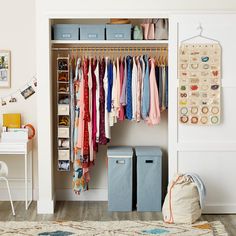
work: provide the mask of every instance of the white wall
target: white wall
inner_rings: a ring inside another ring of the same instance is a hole
[[[221,121],[219,125],[215,126],[190,126],[181,124],[171,118],[169,124],[174,131],[173,135],[169,137],[170,150],[169,151],[169,175],[171,179],[176,172],[182,173],[189,172],[198,173],[204,182],[207,190],[204,212],[221,214],[224,213],[236,213],[236,189],[231,187],[235,184],[236,175],[235,168],[236,162],[235,158],[236,154],[236,133],[235,135],[236,126],[235,122],[236,116],[236,110],[232,108],[232,101],[236,101],[236,81],[234,77],[234,63],[233,56],[236,52],[236,47],[235,43],[236,37],[236,30],[231,27],[236,21],[236,14],[184,14],[172,15],[171,24],[171,38],[170,43],[171,47],[170,74],[171,78],[177,78],[177,49],[176,45],[180,45],[182,40],[190,37],[196,33],[196,28],[200,21],[203,28],[203,35],[219,41],[222,49],[221,56],[222,61],[221,70]],[[169,98],[172,103],[171,109],[169,115],[177,114],[178,104],[176,97],[178,97],[178,80],[174,80],[170,87],[170,93]],[[210,41],[202,39],[202,43]],[[199,42],[199,40],[194,40],[191,42]]]
[[[236,10],[236,2],[233,0],[224,0],[226,1],[218,0],[207,0],[209,1],[201,0],[196,1],[194,0],[145,0],[147,1],[141,0],[118,0],[114,1],[110,0],[93,0],[89,2],[84,1],[72,0],[66,1],[66,5],[64,0],[39,0],[38,3],[42,8],[41,9],[45,11],[69,11],[75,12],[81,10],[99,11],[100,10],[104,11],[108,10],[117,11],[131,11],[129,10],[138,11],[149,11],[147,10],[155,11],[159,11],[163,10],[167,11],[178,10],[224,10]]]
[[[36,43],[35,41],[36,37],[35,32],[35,1],[29,0],[16,1],[14,0],[9,0],[5,1],[0,1],[1,9],[1,17],[0,50],[3,49],[11,50],[11,89],[0,89],[0,97],[15,91],[20,87],[22,87],[36,72],[36,62],[35,47]],[[36,118],[36,95],[32,96],[27,100],[25,100],[18,94],[18,102],[2,107],[0,104],[0,127],[2,124],[2,113],[22,113],[22,124],[30,123],[37,127]],[[9,165],[10,177],[22,177],[24,172],[23,158],[19,159],[19,156],[0,156],[0,160],[6,161]],[[37,173],[37,141],[35,138],[34,147],[34,157],[33,161],[34,169],[34,188],[37,189],[37,180],[38,182]],[[16,183],[11,183],[12,188],[17,187],[17,191],[13,191],[13,196],[23,197],[23,185]],[[3,190],[0,190],[0,199],[4,198],[5,195]]]
[[[41,87],[46,86],[46,93],[41,93],[41,98],[45,101],[50,101],[50,92],[48,88],[50,84],[49,80],[50,76],[50,68],[48,68],[48,64],[40,61],[44,58],[44,59],[48,60],[49,47],[48,30],[48,18],[65,18],[69,17],[74,18],[86,17],[88,18],[92,16],[101,18],[112,17],[153,17],[160,13],[166,14],[170,11],[181,10],[194,10],[192,11],[201,10],[232,10],[236,9],[236,4],[233,0],[229,1],[199,1],[191,1],[187,0],[177,1],[159,1],[153,0],[143,1],[127,1],[123,0],[117,1],[108,1],[102,0],[87,4],[85,1],[72,0],[65,2],[61,0],[47,1],[37,1],[37,6],[38,46],[38,61],[37,65],[39,70],[41,82]],[[40,153],[40,165],[46,162],[47,164],[47,172],[40,169],[40,181],[39,185],[43,187],[47,181],[51,176],[51,149],[47,142],[52,142],[47,136],[44,140],[44,135],[51,126],[51,120],[47,121],[44,119],[46,123],[46,127],[42,127],[40,141],[40,145],[39,149]],[[52,193],[51,185],[43,189],[39,196],[43,203],[47,203],[51,207]],[[62,174],[57,176],[56,187],[68,188],[70,185],[70,180],[68,175]],[[106,170],[104,166],[104,162],[100,161],[98,165],[102,165],[101,169],[97,167],[96,171],[99,171],[99,177],[103,176],[105,178],[98,178],[100,182],[96,181],[96,186],[100,187],[104,187],[106,183],[105,174]],[[158,127],[152,135],[151,137],[155,138],[155,136],[164,127]],[[121,132],[126,131],[124,125],[124,128],[115,127],[114,130],[117,129]],[[40,211],[50,212],[48,209],[39,207]],[[47,114],[50,114],[50,104],[46,110]],[[128,127],[136,134],[135,127]],[[127,144],[133,142],[131,138],[125,143]],[[153,144],[153,139],[151,138],[152,142],[145,139],[149,144]],[[39,111],[43,110],[43,107],[39,106],[38,112]],[[121,144],[123,140],[117,140],[117,143]],[[63,180],[68,179],[68,182],[59,180]],[[164,147],[167,145],[167,141],[163,146]],[[139,141],[135,139],[138,145]],[[155,143],[158,144],[157,138]],[[45,71],[41,71],[44,67]],[[95,182],[91,182],[92,186]],[[94,174],[96,173],[94,169]]]
[[[1,0],[1,18],[4,20],[1,26],[0,49],[9,49],[12,53],[12,89],[0,89],[0,96],[7,94],[12,91],[14,91],[33,75],[36,73],[35,65],[36,61],[35,50],[35,10],[40,17],[47,12],[53,12],[51,11],[62,12],[67,11],[75,12],[82,9],[94,11],[100,10],[125,11],[131,10],[136,11],[145,11],[149,10],[154,11],[167,10],[165,11],[174,10],[236,10],[236,0],[230,0],[225,1],[217,0],[201,0],[197,1],[191,0],[181,0],[177,1],[173,0],[165,1],[161,0],[135,1],[128,1],[124,0],[114,1],[110,1],[104,0],[96,1],[92,4],[89,4],[85,1],[71,0],[66,2],[63,0],[25,0],[19,1],[9,0],[5,1]],[[17,104],[11,104],[6,107],[0,107],[0,114],[7,112],[21,112],[24,123],[29,122],[37,126],[36,119],[36,96],[32,96],[29,100],[25,101],[19,97],[19,100]],[[10,174],[19,175],[23,172],[23,166],[19,166],[17,157],[7,157],[9,162],[12,159],[10,167]],[[36,143],[35,141],[34,162],[34,186],[37,190],[37,150]],[[36,1],[37,6],[35,9],[35,2]],[[6,159],[6,157],[0,157],[2,159]],[[17,168],[15,166],[17,161]],[[2,123],[0,119],[0,124]]]

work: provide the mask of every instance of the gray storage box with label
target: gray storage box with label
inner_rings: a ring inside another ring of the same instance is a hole
[[[133,207],[133,151],[132,147],[122,147],[116,146],[118,147],[112,146],[114,147],[108,147],[107,156],[108,154],[108,211],[132,211]]]
[[[54,24],[52,30],[53,28],[53,39],[56,40],[78,40],[79,38],[79,25],[77,24]]]
[[[80,40],[105,40],[105,25],[80,25]]]
[[[137,211],[161,211],[162,195],[162,153],[159,147],[148,146],[144,147],[140,146],[141,147],[135,147],[135,150],[137,158]]]
[[[106,39],[109,40],[131,40],[131,24],[107,24],[106,27]]]

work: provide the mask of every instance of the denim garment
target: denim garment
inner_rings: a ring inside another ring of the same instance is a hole
[[[108,66],[108,87],[107,102],[107,111],[110,112],[111,112],[112,104],[112,94],[113,78],[113,65],[112,61],[109,61]]]
[[[162,79],[163,81],[162,74],[162,67],[158,67],[159,73],[158,85],[159,91],[159,100],[160,108],[162,106],[163,92],[163,83]]]
[[[123,79],[122,87],[121,90],[122,88],[120,99],[120,104],[123,106],[125,106],[127,101],[127,88],[126,90],[127,86],[127,61],[125,57],[124,59],[124,68],[123,72],[124,70]]]
[[[127,85],[126,89],[127,93],[127,99],[126,112],[126,116],[128,120],[132,120],[132,58],[131,56],[127,56],[126,60],[127,64]]]
[[[145,119],[147,118],[149,114],[150,104],[150,91],[149,74],[149,65],[148,56],[146,55],[145,54],[144,59],[146,66],[145,66],[146,68],[143,83],[143,89],[142,106],[142,115],[143,119]]]
[[[165,105],[167,110],[168,106],[168,66],[165,66],[166,74],[165,72],[166,78],[166,87],[165,100]]]

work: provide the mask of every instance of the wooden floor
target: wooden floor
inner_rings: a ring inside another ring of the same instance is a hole
[[[24,202],[14,202],[16,214],[15,218],[12,214],[9,202],[0,202],[0,221],[51,221],[55,220],[74,221],[82,221],[86,220],[97,221],[126,220],[161,220],[162,218],[161,213],[155,213],[147,212],[143,213],[137,212],[131,212],[125,213],[119,212],[114,212],[112,213],[107,211],[107,202],[57,202],[55,210],[55,214],[47,215],[37,215],[36,202],[33,202],[28,211],[25,210]],[[225,226],[229,234],[233,236],[236,235],[236,215],[203,215],[201,220],[214,221],[221,221]]]

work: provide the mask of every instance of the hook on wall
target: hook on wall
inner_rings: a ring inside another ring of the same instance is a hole
[[[199,30],[200,31],[199,36],[202,36],[203,30],[203,28],[201,22],[199,22],[199,24],[197,28],[197,30]]]

